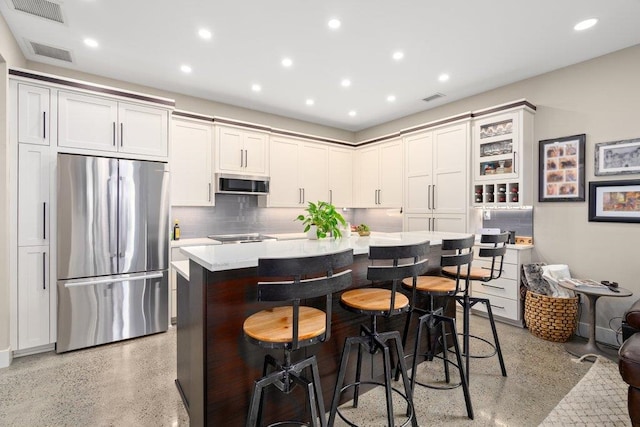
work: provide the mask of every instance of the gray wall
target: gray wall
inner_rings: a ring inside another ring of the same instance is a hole
[[[535,116],[534,141],[585,133],[587,137],[586,146],[586,183],[595,180],[620,179],[640,179],[640,174],[605,177],[594,177],[594,147],[596,143],[640,137],[640,126],[638,101],[640,97],[640,44],[614,53],[500,88],[435,109],[391,122],[357,133],[356,140],[360,140],[465,111],[471,111],[525,97],[539,108]],[[601,280],[613,280],[634,292],[635,296],[630,298],[601,298],[598,304],[598,327],[607,328],[609,320],[623,315],[624,311],[640,296],[640,265],[638,261],[637,246],[640,239],[640,224],[607,223],[587,222],[588,202],[576,203],[542,203],[534,202],[535,256],[543,262],[569,264],[573,276]],[[537,186],[538,172],[536,167],[531,188],[535,193],[533,199],[537,200]],[[538,165],[538,153],[535,149],[533,164]]]

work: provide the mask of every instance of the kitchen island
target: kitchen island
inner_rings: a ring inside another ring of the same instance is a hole
[[[311,256],[335,252],[350,248],[354,250],[353,279],[352,287],[361,287],[370,284],[366,277],[369,246],[394,246],[430,241],[432,246],[429,262],[430,268],[438,269],[441,239],[462,237],[467,235],[454,233],[407,232],[403,233],[373,233],[368,237],[355,236],[339,239],[273,241],[245,244],[188,247],[180,249],[189,259],[189,280],[178,276],[177,385],[193,426],[208,425],[240,426],[244,424],[254,381],[262,376],[263,360],[266,351],[248,343],[243,338],[242,325],[246,317],[269,306],[256,300],[257,266],[260,257],[290,257]],[[318,360],[325,402],[330,402],[342,348],[345,337],[359,334],[359,325],[367,319],[342,309],[339,305],[339,295],[335,295],[331,335],[329,341],[300,350],[300,358],[314,353]],[[287,397],[273,389],[266,392],[264,422],[283,418],[304,418],[304,394],[298,390]],[[404,315],[388,319],[380,318],[380,330],[393,329],[402,330]],[[448,304],[447,313],[455,313],[455,304]],[[368,359],[363,360],[363,372],[368,372]],[[272,352],[276,358],[281,358],[280,352]],[[307,305],[313,305],[315,301],[307,301]]]

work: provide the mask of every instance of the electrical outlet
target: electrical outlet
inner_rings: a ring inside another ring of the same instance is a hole
[[[491,220],[491,211],[489,210],[483,210],[483,219],[486,220]]]

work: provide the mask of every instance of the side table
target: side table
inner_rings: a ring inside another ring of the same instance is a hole
[[[588,354],[597,354],[610,359],[616,355],[606,351],[597,345],[596,338],[596,306],[597,300],[601,297],[630,297],[633,293],[629,290],[621,287],[616,288],[619,292],[612,291],[606,286],[599,287],[583,286],[576,286],[572,283],[568,281],[560,281],[558,284],[562,287],[585,295],[589,301],[588,317],[589,325],[589,333],[588,342],[584,343],[575,341],[570,341],[565,344],[565,350],[571,354],[578,357]]]

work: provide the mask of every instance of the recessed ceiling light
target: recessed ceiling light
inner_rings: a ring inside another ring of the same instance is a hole
[[[345,87],[349,87],[351,85],[351,81],[348,79],[343,79],[341,82],[341,86]]]
[[[390,102],[394,102],[396,100],[396,96],[394,95],[391,95],[387,96],[387,101]]]
[[[251,89],[255,92],[260,92],[262,88],[261,87],[259,84],[252,84]]]
[[[580,22],[574,26],[574,30],[579,31],[585,30],[594,26],[598,21],[598,19],[594,18],[589,18],[591,19],[587,19]]]
[[[201,28],[200,30],[199,28],[198,35],[203,39],[208,40],[212,38],[212,34],[211,31],[205,28]]]
[[[86,45],[93,48],[97,48],[99,44],[98,43],[95,39],[87,38],[85,38],[84,41],[85,45]]]
[[[352,111],[349,111],[348,115],[352,117],[356,116],[356,114],[357,114],[355,110],[350,110]]]
[[[310,106],[314,105],[315,101],[312,99],[308,99],[305,101],[306,105]]]
[[[393,53],[392,58],[397,61],[403,59],[404,55],[405,54],[401,51],[397,51]]]
[[[328,21],[328,26],[332,29],[334,30],[339,28],[341,25],[341,21],[335,18]]]
[[[283,58],[281,62],[284,67],[291,67],[293,63],[292,59],[290,58]]]
[[[438,80],[441,82],[445,82],[449,80],[450,76],[448,74],[444,73],[438,77]]]
[[[180,68],[182,72],[186,73],[190,73],[192,72],[192,68],[188,65],[184,64],[183,66],[182,64]]]

